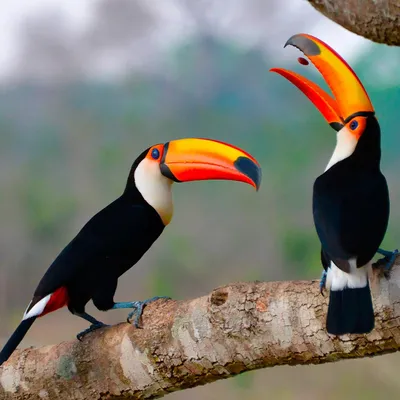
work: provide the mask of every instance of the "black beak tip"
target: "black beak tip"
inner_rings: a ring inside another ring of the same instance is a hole
[[[286,42],[283,47],[285,48],[289,45],[293,45],[292,40],[294,37],[295,36],[293,36],[289,38]]]
[[[260,167],[250,159],[246,157],[240,156],[234,163],[235,168],[240,172],[247,176],[248,177],[255,183],[256,189],[258,191],[260,187],[262,178],[262,172]]]
[[[314,56],[318,55],[322,52],[321,51],[317,44],[313,41],[307,37],[303,36],[299,34],[296,34],[289,38],[286,43],[285,42],[284,48],[288,46],[289,45],[293,46],[301,51],[307,56]]]
[[[297,33],[296,35],[292,35],[286,42],[284,46],[284,48],[285,48],[290,45],[295,47],[298,48],[297,40],[296,40],[298,36]],[[300,48],[299,50],[301,50]]]

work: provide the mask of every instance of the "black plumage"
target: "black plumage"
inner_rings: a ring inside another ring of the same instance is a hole
[[[360,80],[346,61],[333,49],[319,38],[306,34],[295,34],[284,44],[294,46],[304,53],[323,76],[332,93],[329,93],[308,79],[294,72],[279,68],[270,69],[286,78],[305,94],[321,113],[327,122],[337,133],[337,141],[335,149],[324,173],[315,180],[313,191],[313,214],[315,226],[322,246],[321,253],[321,261],[324,271],[320,284],[321,293],[325,287],[330,288],[330,297],[327,320],[327,332],[338,335],[349,333],[367,333],[374,327],[374,315],[368,277],[372,259],[376,252],[384,255],[387,262],[386,269],[390,269],[398,251],[390,252],[379,248],[387,228],[389,216],[389,194],[386,180],[380,170],[381,149],[380,144],[380,129],[371,100]]]
[[[386,180],[380,170],[380,130],[378,122],[374,116],[370,114],[367,118],[365,130],[359,139],[353,154],[335,164],[315,180],[313,195],[313,213],[315,225],[322,246],[321,255],[322,264],[326,271],[332,261],[339,269],[347,273],[351,273],[350,259],[355,258],[357,267],[363,267],[371,261],[378,249],[384,237],[387,228],[389,216],[389,194]],[[369,287],[367,281],[367,287],[350,290],[346,288],[341,291],[331,291],[327,323],[327,331],[335,334],[352,333],[363,333],[369,331],[373,328],[373,310]],[[357,301],[357,294],[362,298]]]
[[[135,264],[146,252],[163,231],[164,226],[157,212],[142,199],[139,193],[124,194],[93,217],[59,255],[52,264],[44,276],[35,292],[35,297],[42,298],[62,285],[68,289],[69,300],[68,307],[71,311],[82,313],[87,302],[92,299],[96,307],[101,310],[108,310],[114,305],[113,298],[116,288],[118,278]]]
[[[244,182],[258,189],[261,182],[261,167],[255,158],[237,147],[219,141],[197,138],[183,138],[152,146],[144,151],[132,165],[125,189],[121,196],[90,219],[78,234],[62,251],[50,266],[40,282],[20,324],[0,353],[0,364],[6,361],[21,341],[35,319],[65,306],[74,314],[90,322],[91,326],[76,336],[80,339],[89,332],[104,326],[104,324],[85,312],[85,306],[90,299],[98,309],[104,311],[112,309],[129,308],[133,310],[128,316],[128,322],[134,316],[133,320],[135,327],[139,328],[139,320],[145,305],[161,298],[157,297],[142,301],[115,302],[114,297],[119,277],[139,261],[161,234],[173,216],[172,183],[200,180],[221,179]]]
[[[145,201],[135,184],[134,177],[135,169],[148,153],[148,148],[138,158],[133,165],[123,194],[89,220],[77,235],[61,252],[48,269],[39,283],[27,312],[48,295],[54,293],[60,288],[65,288],[68,294],[67,304],[68,308],[72,313],[96,323],[95,319],[85,314],[85,306],[91,299],[98,309],[103,311],[111,309],[115,304],[114,299],[118,278],[139,261],[163,231],[165,227],[157,211]],[[6,344],[0,354],[0,364],[5,361],[19,344],[36,318],[36,316],[22,321],[17,329]]]
[[[341,269],[345,272],[349,272],[348,258],[357,257],[357,266],[363,266],[371,260],[378,249],[383,239],[387,228],[389,216],[389,194],[386,180],[380,169],[380,129],[375,117],[370,115],[367,122],[367,127],[358,142],[355,150],[352,155],[337,163],[316,179],[313,191],[313,215],[316,228],[325,257],[331,260]]]
[[[121,196],[91,218],[72,241],[68,244],[51,265],[40,282],[34,294],[34,299],[39,300],[62,286],[66,287],[68,291],[68,307],[71,312],[83,313],[86,303],[91,299],[99,310],[109,310],[114,304],[113,297],[116,290],[118,278],[139,261],[162,232],[165,227],[157,211],[146,202],[136,187],[131,172],[124,192]],[[136,161],[132,168],[132,172],[146,154],[147,149]]]

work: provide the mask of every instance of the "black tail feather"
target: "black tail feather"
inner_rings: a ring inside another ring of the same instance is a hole
[[[23,339],[27,332],[35,321],[36,317],[33,317],[22,321],[9,339],[3,348],[0,353],[0,365],[2,365],[11,355]]]
[[[365,288],[346,288],[342,290],[334,291],[330,290],[330,297],[327,318],[327,329],[328,333],[336,335],[351,334],[362,334],[370,332],[374,327],[374,314],[370,289],[368,282]]]

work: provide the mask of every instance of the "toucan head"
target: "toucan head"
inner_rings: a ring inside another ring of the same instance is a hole
[[[311,101],[321,113],[332,128],[338,132],[335,152],[327,168],[353,154],[361,138],[370,132],[379,138],[380,131],[373,106],[365,89],[354,71],[338,53],[320,39],[307,34],[296,34],[287,41],[284,47],[288,45],[294,46],[304,53],[322,75],[332,92],[332,96],[310,80],[294,72],[280,68],[273,68],[269,71],[278,73],[287,79],[302,91]]]
[[[261,183],[261,167],[254,157],[237,147],[220,141],[198,138],[185,138],[183,139],[173,140],[163,144],[157,144],[147,149],[137,158],[132,167],[126,190],[134,188],[138,190],[146,202],[152,206],[159,214],[166,225],[172,217],[172,207],[171,186],[172,182],[183,182],[203,180],[225,180],[240,181],[252,185],[257,191]]]

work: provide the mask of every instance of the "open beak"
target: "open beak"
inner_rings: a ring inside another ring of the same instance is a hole
[[[350,120],[357,115],[368,115],[374,113],[374,109],[367,93],[365,89],[353,70],[340,55],[324,42],[317,38],[307,34],[298,34],[291,37],[286,43],[284,47],[288,45],[294,46],[304,53],[319,71],[321,73],[333,94],[333,97],[308,79],[296,73],[280,68],[272,68],[270,71],[278,73],[287,79],[300,89],[313,103],[319,110],[327,121],[334,129],[339,130]]]
[[[258,190],[261,183],[261,168],[257,160],[249,154],[238,148],[226,143],[207,139],[193,138],[186,138],[167,142],[164,146],[164,150],[160,165],[161,173],[165,176],[176,182],[182,182],[198,180],[214,180],[216,179],[241,181],[250,184]]]

